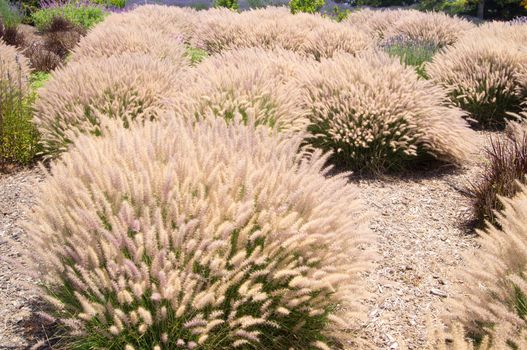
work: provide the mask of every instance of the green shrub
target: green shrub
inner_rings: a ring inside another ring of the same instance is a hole
[[[18,25],[21,21],[21,16],[17,10],[7,1],[9,0],[0,0],[0,22],[4,25],[8,27],[12,27]]]
[[[9,163],[26,164],[31,162],[35,157],[39,150],[38,141],[38,133],[35,126],[32,121],[33,115],[32,105],[36,97],[36,95],[29,85],[27,80],[29,71],[26,60],[13,48],[0,43],[0,166]]]
[[[293,14],[300,12],[311,13],[315,13],[319,11],[324,5],[325,4],[325,0],[290,0],[289,5],[290,9]]]
[[[376,7],[383,7],[402,6],[406,6],[411,5],[418,1],[414,0],[350,0],[355,4],[359,6]]]
[[[44,84],[50,77],[50,73],[48,72],[36,72],[31,74],[30,78],[31,88],[35,91],[44,86]]]
[[[484,3],[483,19],[488,20],[509,20],[521,16],[527,15],[527,9],[522,6],[522,0],[485,0]],[[451,14],[460,14],[474,16],[478,15],[478,5],[479,1],[475,0],[420,0],[418,7],[422,10],[444,11]]]
[[[35,12],[31,16],[36,26],[40,31],[44,31],[51,23],[54,17],[62,17],[74,24],[82,27],[88,29],[92,27],[103,20],[107,14],[105,10],[100,6],[87,4],[77,4],[69,3],[62,6],[58,6],[43,8]]]
[[[46,298],[51,304],[49,313],[67,333],[63,340],[67,349],[147,350],[174,349],[232,350],[339,349],[346,339],[334,340],[357,321],[354,312],[361,310],[361,299],[365,290],[361,275],[369,266],[368,220],[364,216],[355,187],[347,183],[346,174],[328,177],[320,151],[310,156],[299,150],[302,137],[271,132],[266,128],[253,128],[215,118],[197,123],[187,122],[180,116],[173,116],[168,123],[150,122],[132,129],[116,128],[101,138],[85,136],[78,139],[74,149],[56,163],[38,191],[37,203],[32,212],[28,235],[32,241],[31,257],[41,275]]]
[[[31,14],[37,11],[41,8],[42,0],[16,0],[16,2],[19,7],[22,22],[26,24],[32,25],[34,24],[32,18],[31,19]]]
[[[347,9],[341,10],[339,6],[335,5],[333,8],[332,15],[334,19],[338,22],[341,22],[347,18],[351,12],[349,9]]]
[[[239,9],[239,5],[237,0],[215,0],[214,3],[216,7],[222,7],[227,8],[233,10],[237,10]]]
[[[127,0],[92,0],[89,2],[101,5],[108,8],[124,8],[126,4]]]

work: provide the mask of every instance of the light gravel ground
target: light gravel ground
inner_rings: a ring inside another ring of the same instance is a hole
[[[445,312],[445,300],[454,294],[458,282],[451,272],[461,268],[463,264],[462,254],[475,246],[473,232],[466,224],[471,221],[470,198],[460,191],[469,179],[477,173],[474,168],[459,172],[452,172],[441,175],[394,179],[359,181],[361,195],[371,210],[375,212],[370,228],[377,234],[378,244],[377,266],[367,277],[369,290],[372,294],[367,303],[368,309],[368,320],[360,333],[361,337],[373,343],[375,349],[399,349],[401,339],[411,349],[421,349],[426,340],[427,320],[439,321],[439,316]]]
[[[462,254],[475,248],[475,236],[472,229],[466,225],[471,221],[471,200],[463,191],[466,185],[477,177],[480,171],[481,155],[475,155],[473,164],[462,170],[444,168],[393,178],[350,180],[361,188],[361,195],[373,213],[371,228],[378,236],[378,252],[376,267],[365,277],[371,294],[365,303],[368,309],[368,319],[358,335],[371,344],[373,349],[398,349],[401,339],[411,349],[421,349],[426,339],[426,321],[430,314],[436,322],[445,311],[445,300],[455,294],[459,282],[452,273],[463,266]],[[23,349],[36,342],[28,333],[39,331],[40,325],[29,322],[35,299],[30,276],[20,272],[20,260],[19,250],[12,240],[20,242],[24,234],[20,226],[27,214],[24,209],[33,199],[31,183],[41,180],[42,174],[38,169],[25,169],[9,175],[0,175],[0,350]]]
[[[448,314],[448,298],[454,296],[462,283],[456,276],[456,271],[463,268],[464,262],[463,255],[475,249],[477,236],[473,227],[472,200],[465,189],[480,177],[485,159],[482,154],[474,154],[470,163],[464,169],[441,168],[393,178],[351,180],[359,186],[361,195],[370,210],[374,213],[370,227],[377,236],[378,254],[376,266],[366,279],[371,295],[366,304],[369,310],[367,320],[358,335],[372,345],[372,349],[399,349],[402,342],[410,349],[422,349],[426,342],[428,324],[440,325],[443,315]],[[489,136],[481,133],[479,150],[483,150]]]
[[[29,333],[31,314],[34,307],[35,293],[31,277],[23,273],[23,263],[20,255],[20,251],[24,233],[20,225],[27,213],[24,208],[31,203],[33,197],[31,191],[31,185],[40,180],[43,174],[37,169],[24,169],[12,174],[0,175],[0,350],[15,349],[24,349],[35,342]]]

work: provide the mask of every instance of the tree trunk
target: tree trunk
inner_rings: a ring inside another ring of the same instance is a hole
[[[484,10],[485,0],[479,0],[477,8],[477,17],[482,20],[484,19]]]

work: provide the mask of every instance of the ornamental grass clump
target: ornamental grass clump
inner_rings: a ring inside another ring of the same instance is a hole
[[[396,22],[408,12],[403,10],[389,10],[383,9],[375,10],[367,8],[355,11],[351,11],[347,17],[342,23],[363,31],[369,34],[374,39],[378,40],[387,39],[391,36],[390,32],[393,28]]]
[[[362,30],[370,34],[371,37],[378,40],[386,40],[393,37],[402,36],[414,41],[422,42],[426,42],[438,47],[450,45],[454,43],[475,27],[472,23],[458,17],[452,16],[438,12],[423,12],[415,10],[377,10],[365,9],[351,12],[344,22],[351,27]]]
[[[307,125],[306,110],[301,105],[301,98],[300,91],[294,80],[305,67],[316,63],[312,60],[307,59],[287,50],[279,49],[269,51],[258,48],[247,48],[229,51],[209,57],[193,69],[186,72],[179,81],[178,96],[173,102],[173,109],[180,111],[180,115],[189,117],[193,116],[198,119],[205,115],[214,115],[231,121],[235,115],[241,115],[245,123],[251,116],[254,123],[263,124],[283,130],[296,131],[304,131]]]
[[[197,11],[187,7],[183,7],[159,5],[142,5],[129,12],[119,13],[115,13],[109,16],[102,25],[106,27],[118,28],[122,27],[137,31],[150,31],[154,30],[170,37],[175,38],[179,37],[186,43],[190,42],[194,34],[196,26],[198,22],[198,15]]]
[[[441,12],[422,12],[413,10],[411,11],[405,11],[408,15],[401,16],[397,21],[393,29],[393,36],[402,35],[412,40],[430,43],[438,47],[442,47],[454,44],[476,26],[464,19],[455,16],[451,16]]]
[[[73,51],[72,57],[72,61],[79,62],[92,58],[108,57],[115,55],[129,53],[146,54],[156,58],[165,60],[170,64],[180,65],[182,61],[188,61],[185,48],[180,37],[166,35],[159,31],[151,29],[147,30],[131,26],[130,27],[122,26],[106,25],[104,23],[91,30],[86,36],[82,38],[77,46]]]
[[[237,13],[224,9],[215,9],[207,11],[200,15],[193,45],[210,53],[217,53],[230,49],[253,47],[258,47],[267,49],[282,48],[307,56],[319,59],[333,56],[336,52],[345,52],[353,54],[370,49],[372,45],[371,41],[367,34],[335,22],[318,14],[309,14],[305,13],[291,14],[287,9],[270,8],[246,11]]]
[[[492,23],[473,30],[462,40],[434,56],[433,61],[425,67],[427,73],[433,81],[447,89],[452,100],[456,105],[469,112],[471,118],[478,122],[477,127],[494,128],[503,128],[509,113],[518,113],[521,109],[521,104],[527,96],[527,91],[519,82],[518,77],[527,70],[527,49],[525,45],[527,38],[527,25],[504,25]]]
[[[497,218],[497,213],[504,208],[499,197],[512,197],[518,190],[518,181],[524,182],[527,171],[527,129],[523,123],[510,123],[506,133],[503,135],[492,136],[488,145],[485,150],[487,162],[481,176],[481,178],[470,187],[470,191],[474,198],[474,211],[477,223],[481,226],[487,222],[494,225],[498,225]]]
[[[35,97],[29,83],[29,68],[28,61],[15,47],[6,45],[0,40],[0,173],[9,165],[16,164],[27,164],[33,161],[38,151],[38,134],[32,120],[32,103]]]
[[[42,142],[45,152],[51,157],[66,150],[77,134],[86,133],[99,136],[104,131],[104,121],[110,118],[120,118],[126,127],[133,120],[141,121],[160,118],[167,99],[174,95],[174,82],[178,80],[181,69],[186,65],[182,60],[179,65],[171,64],[146,55],[126,54],[107,58],[89,59],[78,62],[73,62],[54,71],[51,78],[40,92],[40,96],[35,105],[35,115],[37,124],[42,136]]]
[[[322,61],[318,66],[304,70],[300,83],[303,97],[303,107],[307,109],[310,122],[308,129],[313,136],[308,138],[308,142],[321,149],[333,151],[333,159],[338,163],[356,170],[380,171],[400,168],[426,155],[431,155],[435,158],[458,165],[463,164],[474,148],[474,132],[469,129],[463,117],[464,112],[450,105],[445,91],[429,82],[419,78],[412,68],[401,65],[399,60],[381,52],[365,54],[355,57],[344,54],[329,60]]]
[[[46,296],[52,308],[49,315],[68,329],[69,348],[142,349],[327,349],[340,347],[332,335],[351,324],[364,291],[359,275],[368,264],[368,230],[355,186],[347,184],[346,175],[327,177],[328,169],[324,169],[325,155],[298,152],[302,138],[233,123],[228,125],[219,117],[193,124],[175,116],[168,123],[150,122],[133,129],[117,128],[103,138],[80,137],[75,148],[54,165],[41,186],[28,231],[34,242],[31,255],[38,254],[38,268]]]
[[[496,214],[500,229],[495,226],[490,226],[484,231],[479,231],[480,237],[479,242],[481,246],[476,252],[466,257],[468,267],[459,273],[459,278],[464,281],[462,291],[452,300],[453,308],[456,312],[456,318],[462,322],[467,330],[473,337],[486,333],[486,327],[491,329],[501,325],[506,325],[510,331],[509,336],[517,335],[519,330],[527,331],[527,225],[527,186],[519,184],[519,191],[512,199],[501,197],[504,208],[502,212]]]

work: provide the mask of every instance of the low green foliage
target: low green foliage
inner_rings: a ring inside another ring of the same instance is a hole
[[[290,0],[289,5],[290,9],[293,14],[300,12],[311,13],[315,13],[319,11],[324,5],[325,4],[325,0]]]
[[[208,56],[207,52],[201,49],[192,47],[188,47],[187,50],[187,56],[189,56],[191,61],[192,65],[195,65],[199,63]]]
[[[125,7],[127,1],[125,0],[91,0],[92,3],[99,4],[103,6],[111,8],[111,7],[116,8],[124,8],[124,5]]]
[[[413,4],[418,1],[412,0],[354,0],[349,2],[357,6],[379,7],[403,6],[407,6]]]
[[[35,90],[42,85],[49,74],[43,73],[36,73],[31,78],[31,86],[28,93],[23,93],[20,87],[20,82],[15,79],[8,81],[4,81],[0,89],[0,165],[7,163],[27,164],[33,161],[40,150],[39,143],[39,134],[32,120],[33,116],[33,111],[32,106],[37,96]]]
[[[521,16],[527,15],[527,10],[524,6],[522,0],[485,0],[484,3],[483,19],[492,19],[509,20]],[[450,14],[460,14],[474,16],[478,15],[478,5],[479,1],[475,0],[422,0],[418,2],[418,8],[422,10],[444,11]]]
[[[197,11],[200,11],[209,9],[210,6],[209,5],[207,2],[196,2],[198,3],[193,3],[188,7],[192,8]]]
[[[249,8],[253,9],[258,8],[263,8],[267,6],[268,6],[268,1],[264,0],[247,0],[247,2],[249,6]]]
[[[332,14],[334,19],[338,22],[340,22],[347,18],[351,12],[349,9],[346,9],[342,10],[339,6],[335,5],[333,8],[333,12]]]
[[[103,20],[107,14],[105,10],[102,7],[94,5],[74,4],[67,4],[60,7],[55,7],[43,8],[35,12],[31,15],[36,27],[41,31],[45,30],[45,28],[49,26],[54,17],[62,17],[74,24],[87,29],[92,27]]]
[[[34,24],[31,15],[33,13],[41,8],[41,1],[39,0],[17,0],[16,2],[19,10],[20,12],[22,23],[32,25]]]
[[[17,10],[6,0],[0,0],[0,22],[7,26],[12,27],[10,26],[15,26],[21,22],[21,16]]]
[[[460,14],[468,12],[474,12],[476,8],[477,2],[472,2],[465,0],[455,0],[451,1],[437,0],[424,0],[419,3],[419,8],[423,10],[427,10],[444,11],[451,14]]]
[[[396,56],[400,58],[402,63],[406,65],[415,67],[417,74],[424,79],[428,78],[424,67],[425,63],[430,62],[438,49],[432,45],[424,43],[396,43],[385,47],[385,51],[391,56]]]
[[[47,80],[49,79],[50,75],[50,73],[46,72],[36,72],[32,74],[31,73],[30,81],[32,90],[35,91],[42,87]]]
[[[239,9],[239,5],[237,0],[215,0],[214,5],[215,3],[215,7],[224,7],[233,10],[237,10]]]

